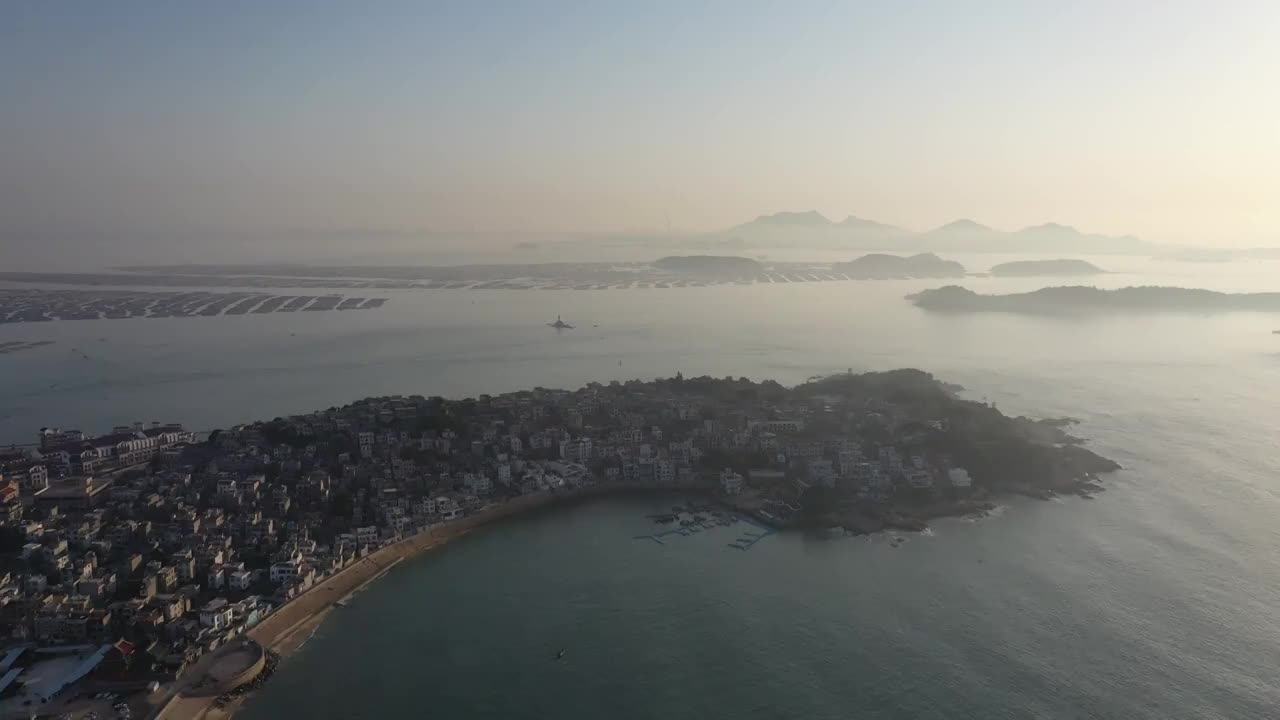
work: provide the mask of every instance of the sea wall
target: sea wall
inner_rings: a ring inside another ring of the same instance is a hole
[[[257,643],[251,643],[240,647],[239,653],[251,653],[253,657],[242,669],[224,677],[211,677],[208,685],[190,688],[186,694],[195,697],[216,697],[251,682],[261,674],[266,665],[266,653],[263,647]],[[217,672],[211,668],[211,673]]]

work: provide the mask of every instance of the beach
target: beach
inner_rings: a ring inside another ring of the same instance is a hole
[[[707,490],[706,484],[675,484],[633,486],[597,485],[573,490],[516,497],[451,523],[427,530],[381,548],[354,562],[283,605],[246,633],[246,637],[284,660],[302,648],[340,601],[350,597],[395,568],[400,563],[443,545],[483,525],[546,508],[567,504],[601,496],[641,492],[701,492]],[[236,711],[253,693],[241,695],[222,707],[214,707],[218,694],[195,694],[192,690],[204,672],[199,662],[173,689],[174,696],[158,710],[154,720],[216,720],[233,717]],[[224,692],[235,688],[225,687]]]

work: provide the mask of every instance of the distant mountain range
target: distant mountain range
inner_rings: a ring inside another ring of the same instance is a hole
[[[983,295],[959,286],[947,286],[906,296],[916,305],[928,311],[961,313],[982,312],[997,312],[1035,314],[1060,314],[1138,312],[1173,312],[1210,313],[1234,311],[1250,311],[1273,312],[1280,311],[1280,293],[1255,293],[1235,294],[1188,288],[1147,286],[1107,290],[1084,286],[1050,287],[1031,292],[1001,295]]]
[[[854,216],[836,223],[816,211],[774,213],[712,235],[723,240],[735,240],[739,243],[809,245],[846,249],[872,249],[915,252],[1065,253],[1078,254],[1149,254],[1154,247],[1131,235],[1118,236],[1084,233],[1073,227],[1056,223],[1047,223],[1013,231],[998,230],[969,219],[960,219],[931,230],[918,232]]]

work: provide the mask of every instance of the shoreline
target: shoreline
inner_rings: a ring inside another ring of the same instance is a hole
[[[714,485],[703,483],[690,484],[644,485],[601,484],[558,493],[513,498],[446,526],[438,527],[398,541],[356,561],[280,607],[244,635],[283,661],[297,653],[312,638],[335,608],[386,575],[397,566],[464,536],[478,528],[547,511],[563,509],[584,502],[604,497],[672,493],[707,494],[714,490]],[[896,531],[921,532],[928,527],[927,520],[949,517],[986,516],[995,508],[993,496],[934,507],[918,515],[895,512],[861,528],[847,525],[848,517],[837,523],[858,536]],[[230,720],[257,693],[255,689],[238,696],[222,707],[213,706],[218,696],[194,697],[178,693],[172,705],[187,705],[181,709],[166,706],[155,720]],[[714,502],[779,530],[802,530],[805,526],[782,524],[760,515],[759,510],[728,497],[716,496]],[[1004,494],[1046,500],[1043,495],[1015,490]]]
[[[347,599],[391,571],[395,566],[465,535],[479,527],[548,509],[572,505],[585,500],[614,495],[678,492],[707,492],[711,486],[703,484],[639,485],[605,485],[601,484],[566,492],[513,498],[450,524],[419,533],[382,548],[353,563],[282,606],[244,635],[271,650],[315,614],[335,607],[337,602]]]
[[[547,510],[569,507],[587,500],[618,495],[666,493],[707,493],[712,485],[697,483],[660,485],[596,485],[565,492],[514,498],[447,525],[427,530],[384,547],[354,562],[278,608],[243,635],[269,651],[278,654],[282,661],[299,651],[324,622],[340,601],[346,600],[384,576],[401,563],[444,545],[481,527]],[[213,707],[218,696],[190,696],[180,693],[155,716],[155,720],[220,720],[233,717],[254,694],[255,690],[239,696],[221,708]]]

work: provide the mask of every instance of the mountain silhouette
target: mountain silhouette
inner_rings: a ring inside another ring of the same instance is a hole
[[[1149,244],[1131,235],[1115,236],[1085,233],[1072,226],[1053,222],[1030,226],[1011,232],[990,227],[968,218],[957,219],[939,227],[922,232],[915,232],[876,221],[851,215],[837,224],[815,210],[768,214],[722,232],[704,236],[708,239],[731,239],[739,246],[757,245],[763,249],[776,246],[877,250],[896,252],[1073,254],[1149,254],[1154,249]]]

